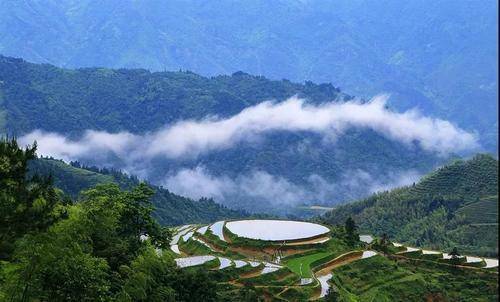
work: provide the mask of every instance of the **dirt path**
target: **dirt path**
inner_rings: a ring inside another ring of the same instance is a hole
[[[339,256],[324,264],[324,267],[315,272],[314,273],[315,277],[326,275],[336,268],[347,264],[357,260],[361,259],[363,252],[361,251],[352,251],[347,253],[346,253]]]
[[[256,269],[255,271],[251,271],[240,275],[240,279],[246,279],[254,277],[261,275],[263,268],[259,268],[261,269]]]
[[[334,269],[358,260],[362,258],[363,251],[352,251],[341,255],[326,263],[324,267],[320,269],[313,274],[314,279],[319,283],[318,277],[326,275],[332,272]],[[319,292],[309,299],[310,301],[319,299],[321,294],[321,284]],[[314,272],[314,267],[313,270]]]
[[[309,244],[319,243],[324,240],[329,239],[331,238],[328,236],[324,236],[322,237],[321,237],[313,239],[303,241],[299,241],[287,243],[283,244],[286,246],[293,246]]]

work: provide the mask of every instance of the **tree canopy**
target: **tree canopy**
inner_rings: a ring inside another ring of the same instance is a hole
[[[182,271],[177,269],[170,253],[162,253],[161,248],[168,245],[172,234],[152,217],[153,207],[150,201],[154,191],[143,182],[129,190],[121,190],[117,184],[100,184],[84,192],[81,202],[73,203],[60,191],[54,188],[51,180],[36,176],[26,177],[28,161],[36,158],[36,145],[21,150],[15,140],[1,139],[0,144],[0,188],[1,214],[0,245],[2,254],[0,269],[0,300],[18,301],[194,301],[202,297],[209,302],[215,300],[216,292],[212,282],[205,273]]]

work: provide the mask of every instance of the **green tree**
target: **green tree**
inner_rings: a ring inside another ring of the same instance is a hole
[[[13,242],[26,234],[39,232],[45,230],[51,225],[66,215],[66,209],[64,205],[69,201],[62,197],[62,193],[53,187],[51,178],[41,178],[36,175],[28,179],[26,177],[28,162],[36,158],[36,144],[30,147],[20,148],[15,139],[6,139],[2,138],[0,141],[0,222],[0,259],[9,259],[14,247]]]
[[[92,256],[88,251],[89,247],[80,243],[82,238],[78,233],[82,228],[75,227],[74,221],[66,221],[61,225],[50,229],[49,232],[26,236],[17,242],[17,247],[13,256],[14,261],[6,265],[4,271],[6,282],[2,288],[10,301],[32,301],[36,300],[49,301],[92,301],[101,300],[108,296],[110,287],[109,274],[109,267],[104,259]]]
[[[171,287],[172,281],[175,277],[174,262],[169,256],[162,255],[158,255],[154,248],[150,247],[144,250],[129,266],[124,266],[120,267],[120,273],[124,278],[122,290],[117,294],[117,300],[122,301],[149,301],[153,302],[158,301],[176,301],[176,291]]]
[[[340,296],[338,292],[331,287],[328,291],[327,295],[323,298],[323,301],[328,302],[336,302],[340,301]]]
[[[455,265],[456,265],[460,264],[460,260],[461,256],[459,252],[458,251],[457,247],[454,247],[450,253],[449,254],[451,257],[451,263]]]
[[[345,222],[345,226],[346,238],[349,244],[354,245],[358,242],[359,242],[359,234],[357,231],[358,228],[355,222],[352,218],[353,217],[348,217]]]

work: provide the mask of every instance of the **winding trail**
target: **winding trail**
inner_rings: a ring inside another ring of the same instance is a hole
[[[317,300],[323,297],[327,292],[330,286],[329,286],[328,282],[333,276],[332,272],[334,269],[358,260],[362,259],[364,251],[350,251],[339,256],[322,265],[319,270],[315,271],[315,268],[313,268],[314,273],[313,276],[316,281],[320,284],[320,289],[315,296],[312,297],[308,300]]]

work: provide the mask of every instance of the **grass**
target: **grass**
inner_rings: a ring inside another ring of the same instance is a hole
[[[201,243],[195,240],[191,239],[186,242],[181,238],[179,241],[179,249],[184,252],[190,255],[203,255],[214,254],[210,249]]]
[[[314,262],[325,257],[332,255],[332,252],[326,252],[321,252],[309,255],[306,255],[302,257],[297,257],[288,261],[286,264],[291,271],[295,273],[304,278],[312,278],[312,273],[310,265]]]
[[[254,286],[258,285],[265,286],[281,286],[290,285],[294,283],[299,281],[299,276],[295,274],[290,270],[286,266],[280,269],[271,273],[263,274],[251,278],[241,279],[240,278],[240,282],[247,286]]]
[[[264,265],[255,268],[248,265],[241,268],[229,267],[223,270],[218,270],[219,260],[215,259],[197,267],[187,269],[208,269],[212,279],[220,284],[224,284],[226,293],[237,294],[238,286],[251,287],[259,296],[265,296],[273,301],[304,301],[318,294],[319,286],[317,282],[304,286],[296,286],[301,278],[312,278],[314,272],[326,267],[333,272],[333,277],[329,282],[341,297],[341,301],[477,301],[495,301],[498,297],[498,276],[495,271],[461,268],[445,265],[450,261],[439,259],[442,255],[424,255],[419,251],[404,253],[402,257],[377,255],[370,258],[356,260],[352,262],[343,260],[353,258],[352,252],[362,253],[361,248],[365,245],[348,246],[342,239],[333,237],[328,243],[315,246],[314,250],[309,250],[282,258],[283,269],[263,275],[252,273],[261,271]],[[193,240],[186,242],[180,241],[179,246],[184,251],[195,254],[208,254],[236,259],[243,255],[228,255],[236,242],[224,242],[208,230],[205,235],[196,234],[223,248],[221,252],[211,252],[202,244]],[[388,247],[393,253],[405,248]],[[336,265],[342,264],[333,270],[332,259]],[[484,263],[474,263],[469,266],[480,266]],[[335,259],[344,254],[341,258]]]
[[[474,270],[459,269],[430,262],[421,262],[417,264],[406,261],[395,261],[379,256],[360,260],[334,270],[334,276],[333,280],[345,301],[419,301],[423,300],[456,301],[496,301],[498,297],[498,275]]]

